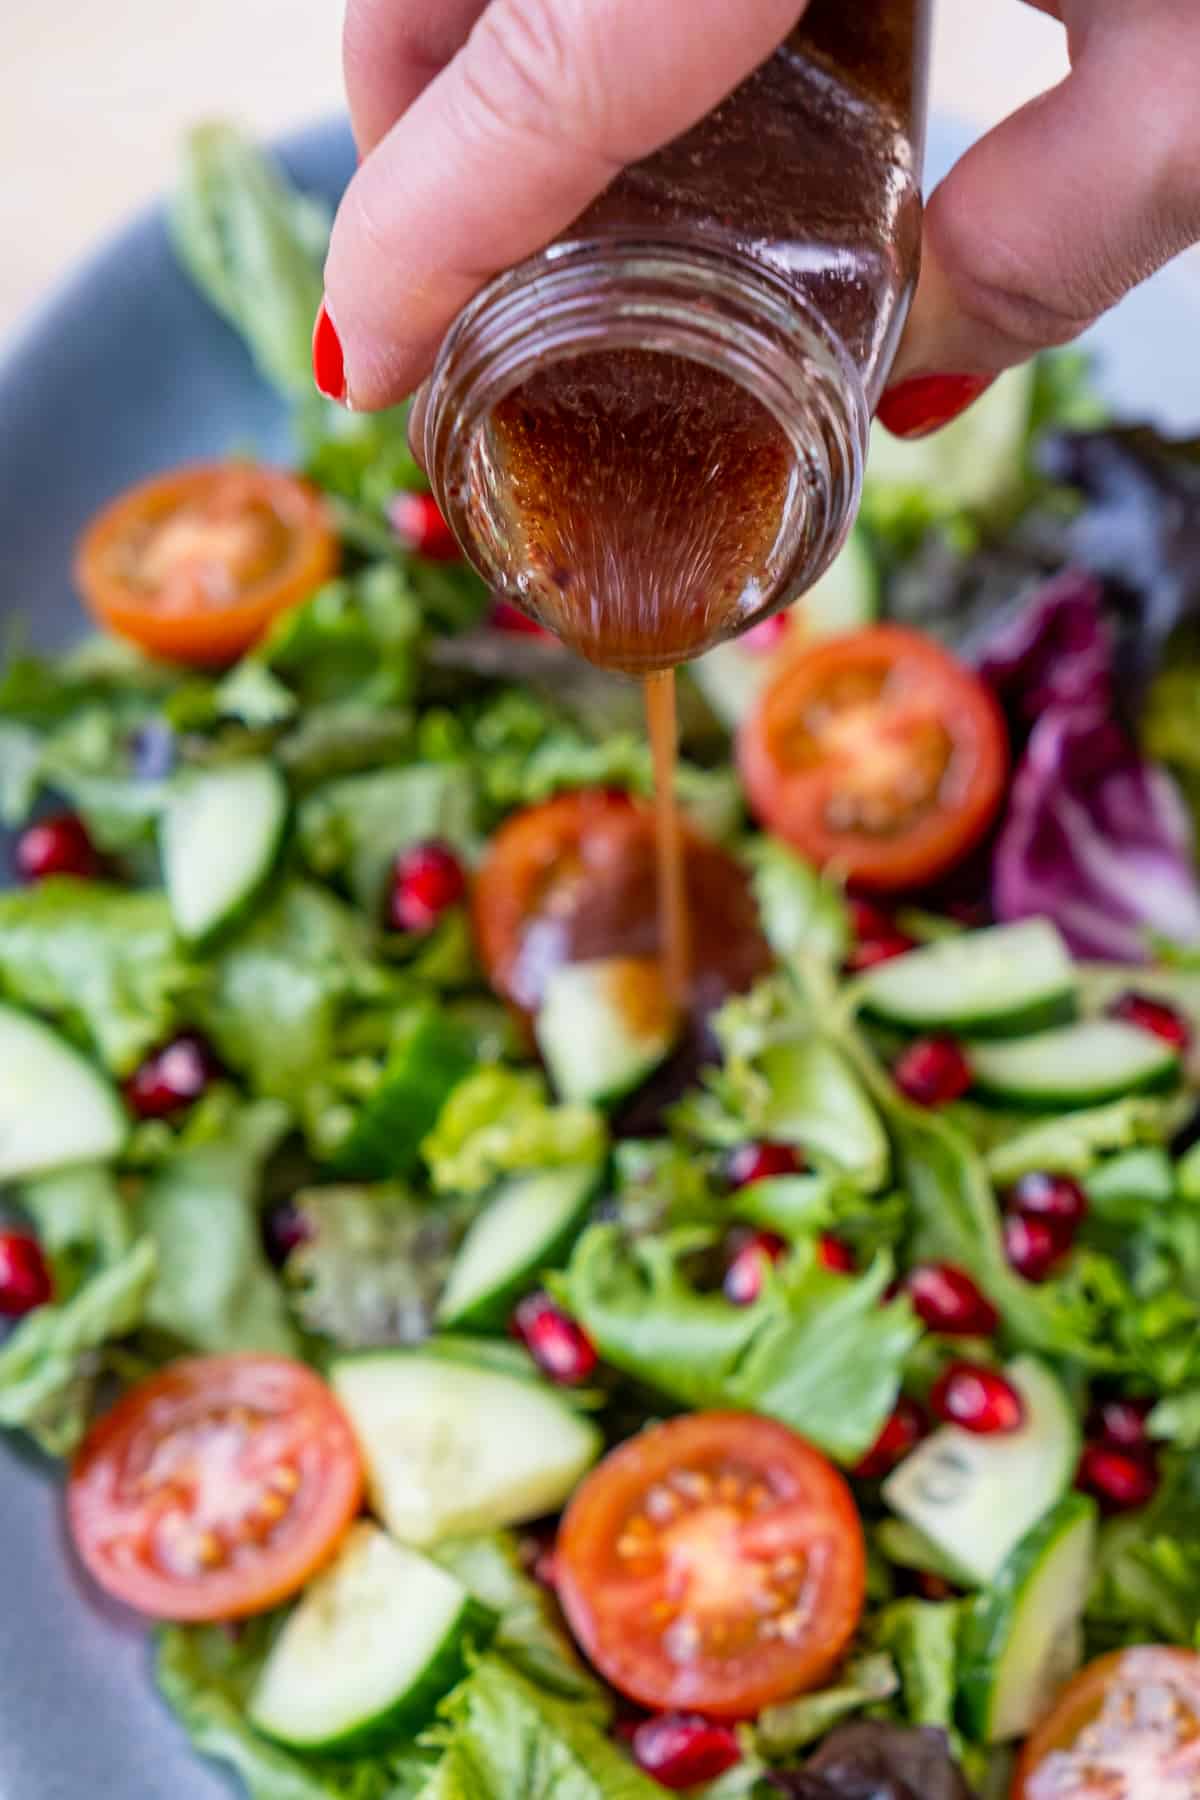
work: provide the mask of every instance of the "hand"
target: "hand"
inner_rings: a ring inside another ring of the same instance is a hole
[[[596,196],[619,168],[649,153],[697,121],[776,47],[804,11],[798,0],[455,0],[349,0],[345,42],[347,87],[362,164],[339,210],[327,268],[326,386],[341,386],[340,337],[349,394],[356,407],[386,406],[412,390],[429,369],[454,315],[491,276],[542,247]],[[1074,71],[1059,87],[1014,114],[969,152],[929,201],[922,280],[880,416],[906,435],[943,424],[1003,369],[1041,348],[1069,341],[1144,277],[1200,236],[1200,8],[1191,0],[1032,0],[1067,26]]]

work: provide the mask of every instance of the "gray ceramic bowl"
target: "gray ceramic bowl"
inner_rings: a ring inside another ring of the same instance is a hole
[[[54,296],[9,348],[0,372],[0,611],[26,620],[34,640],[50,646],[70,640],[82,623],[69,578],[71,546],[83,522],[112,492],[159,468],[251,443],[266,454],[287,454],[282,410],[256,378],[239,343],[198,297],[175,266],[159,212],[130,227]],[[0,1444],[0,1800],[229,1800],[232,1788],[215,1768],[197,1760],[151,1690],[146,1633],[84,1585],[65,1545],[53,1471],[15,1444]],[[1095,335],[1106,390],[1122,410],[1184,428],[1200,425],[1200,366],[1194,353],[1200,282],[1171,271],[1126,303]],[[335,200],[354,164],[345,126],[334,122],[309,130],[282,147],[285,166],[300,183]],[[944,122],[934,130],[930,166],[939,171],[961,147],[963,134]]]

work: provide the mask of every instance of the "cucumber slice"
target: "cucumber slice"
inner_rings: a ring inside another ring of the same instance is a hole
[[[981,1094],[1017,1107],[1049,1111],[1094,1106],[1125,1095],[1167,1089],[1178,1082],[1181,1063],[1179,1051],[1159,1038],[1117,1019],[1092,1019],[1007,1042],[968,1044],[975,1089]]]
[[[669,1053],[677,1037],[678,1015],[668,993],[661,964],[654,958],[619,957],[565,965],[551,973],[535,1024],[538,1046],[556,1091],[563,1100],[603,1105],[613,1103],[640,1086]]]
[[[331,1382],[356,1431],[365,1458],[371,1505],[390,1531],[403,1542],[423,1547],[449,1537],[519,1523],[558,1509],[602,1449],[600,1431],[549,1385],[424,1352],[390,1351],[342,1358],[331,1369]]]
[[[430,1719],[439,1701],[465,1672],[468,1645],[490,1636],[495,1620],[451,1573],[392,1539],[376,1526],[361,1520],[350,1528],[332,1564],[310,1583],[273,1644],[247,1703],[251,1723],[269,1736],[296,1749],[341,1754],[382,1746],[411,1734]]]
[[[1139,1215],[1170,1205],[1175,1193],[1175,1175],[1166,1150],[1151,1145],[1127,1150],[1109,1158],[1098,1166],[1084,1183],[1091,1206],[1103,1217],[1136,1220]]]
[[[1077,1467],[1081,1438],[1076,1412],[1059,1379],[1038,1360],[1022,1356],[1005,1370],[1025,1402],[1026,1420],[1018,1432],[992,1437],[974,1435],[952,1426],[943,1427],[922,1443],[885,1482],[882,1491],[886,1505],[925,1535],[943,1556],[981,1586],[991,1582],[1022,1537],[1070,1488]]]
[[[859,979],[858,990],[865,1011],[883,1022],[919,1031],[947,1031],[965,1035],[1008,1037],[1037,1031],[1073,1017],[1077,995],[1075,971],[1066,946],[1054,924],[1041,918],[943,938],[878,966]]]
[[[272,763],[258,760],[187,773],[174,784],[160,823],[159,844],[167,896],[177,931],[190,944],[203,945],[238,922],[271,876],[282,844],[288,819],[288,792],[283,776]]]
[[[587,1165],[543,1171],[506,1180],[467,1233],[451,1268],[437,1313],[438,1323],[448,1329],[484,1329],[505,1324],[515,1299],[535,1285],[542,1271],[562,1266],[597,1186],[597,1169]]]
[[[853,532],[828,572],[788,611],[788,629],[771,649],[757,649],[738,640],[722,645],[690,665],[690,671],[715,714],[731,730],[736,728],[783,663],[807,643],[816,639],[854,630],[872,622],[878,616],[880,591],[879,573],[863,533]]]
[[[128,1121],[117,1092],[102,1072],[45,1024],[16,1009],[0,1003],[0,1181],[76,1163],[107,1160],[121,1150],[128,1132]]]
[[[1072,1494],[1039,1521],[1010,1554],[990,1589],[976,1598],[968,1613],[960,1649],[960,1693],[964,1727],[973,1739],[992,1744],[1023,1737],[1044,1712],[1051,1697],[1080,1664],[1082,1648],[1081,1619],[1094,1572],[1098,1509],[1086,1496]]]
[[[393,1048],[374,1092],[368,1097],[333,1160],[340,1173],[370,1179],[410,1175],[419,1160],[420,1144],[432,1129],[449,1093],[477,1063],[474,1035],[460,1021],[446,1017],[432,1003],[417,1010]]]

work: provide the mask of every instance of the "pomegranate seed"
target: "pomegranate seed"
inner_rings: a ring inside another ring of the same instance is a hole
[[[20,1317],[52,1299],[53,1285],[49,1269],[38,1242],[28,1233],[17,1231],[2,1231],[0,1235],[0,1314],[9,1317]]]
[[[1082,1187],[1069,1176],[1037,1172],[1026,1175],[1018,1182],[1009,1195],[1009,1203],[1015,1211],[1027,1217],[1043,1219],[1054,1228],[1063,1242],[1069,1242],[1086,1220],[1088,1212],[1088,1199]]]
[[[208,1042],[198,1033],[186,1030],[147,1056],[125,1084],[125,1095],[133,1113],[144,1119],[166,1117],[198,1100],[220,1072],[220,1065]]]
[[[852,1471],[855,1477],[865,1480],[881,1480],[913,1451],[928,1433],[928,1422],[920,1407],[906,1396],[901,1395],[894,1410],[885,1423],[875,1443]]]
[[[1134,991],[1130,991],[1117,998],[1108,1009],[1111,1016],[1125,1021],[1181,1050],[1187,1050],[1191,1040],[1191,1029],[1185,1018],[1172,1006],[1152,996]]]
[[[1111,1397],[1097,1402],[1089,1415],[1088,1428],[1091,1435],[1121,1449],[1137,1451],[1145,1451],[1150,1441],[1147,1423],[1155,1403],[1149,1400]]]
[[[904,1284],[917,1315],[930,1330],[949,1336],[990,1336],[997,1328],[999,1321],[996,1310],[967,1273],[953,1265],[942,1263],[919,1266],[910,1272]]]
[[[549,638],[554,635],[512,603],[504,600],[495,600],[489,609],[488,621],[493,629],[514,634]]]
[[[958,1591],[952,1584],[943,1577],[928,1571],[913,1571],[913,1584],[921,1598],[933,1603],[945,1602],[955,1597]]]
[[[400,853],[395,859],[388,908],[388,922],[394,930],[409,932],[429,932],[448,909],[462,901],[466,893],[466,876],[462,864],[452,850],[435,840],[416,845]]]
[[[525,1297],[516,1308],[513,1319],[514,1331],[543,1371],[553,1380],[563,1385],[577,1385],[588,1379],[595,1370],[598,1359],[596,1350],[579,1324],[556,1305],[546,1293],[538,1291]]]
[[[756,654],[768,654],[778,649],[790,630],[790,613],[785,609],[762,620],[743,634],[740,639],[741,647]]]
[[[417,493],[400,493],[394,497],[388,510],[391,525],[405,548],[430,560],[442,562],[460,560],[462,551],[432,495]]]
[[[915,1104],[929,1108],[944,1106],[960,1098],[969,1090],[972,1080],[971,1070],[964,1052],[955,1039],[941,1035],[916,1039],[901,1055],[893,1068],[893,1078],[900,1091]]]
[[[557,1584],[557,1552],[552,1543],[543,1547],[535,1558],[532,1569],[533,1577],[545,1588],[553,1592]]]
[[[777,1261],[787,1249],[786,1241],[775,1233],[768,1231],[756,1231],[742,1237],[728,1263],[723,1283],[723,1291],[727,1299],[735,1305],[751,1305],[758,1299],[762,1290],[766,1266]]]
[[[101,859],[82,820],[76,814],[62,813],[44,818],[28,826],[17,839],[14,854],[15,871],[21,880],[31,883],[56,875],[71,875],[82,878],[94,878],[101,872]]]
[[[1007,1259],[1015,1272],[1031,1283],[1043,1283],[1070,1249],[1070,1243],[1056,1227],[1044,1218],[1010,1214],[1004,1225],[1004,1242]]]
[[[312,1223],[306,1214],[291,1202],[281,1202],[267,1211],[263,1216],[262,1231],[263,1242],[268,1258],[275,1267],[282,1267],[293,1251],[311,1240],[314,1234]]]
[[[762,1180],[791,1175],[803,1171],[805,1163],[801,1154],[790,1145],[767,1142],[754,1142],[740,1145],[729,1154],[726,1163],[726,1176],[731,1188],[740,1189]]]
[[[857,1272],[857,1259],[852,1248],[841,1239],[832,1234],[826,1233],[820,1235],[817,1248],[818,1259],[823,1267],[831,1273],[850,1274]]]
[[[1081,1458],[1076,1480],[1077,1487],[1097,1498],[1104,1510],[1111,1513],[1141,1509],[1155,1496],[1159,1485],[1159,1473],[1154,1456],[1103,1443],[1086,1445]]]
[[[847,973],[860,973],[906,954],[914,948],[914,941],[899,932],[882,937],[864,939],[853,946],[846,956],[844,967]]]
[[[643,1720],[634,1730],[631,1741],[633,1757],[638,1766],[662,1786],[674,1790],[689,1788],[717,1778],[740,1762],[741,1754],[734,1728],[693,1715],[674,1713],[665,1713]]]
[[[949,1367],[936,1384],[931,1395],[931,1405],[936,1415],[945,1422],[977,1435],[994,1435],[1015,1432],[1024,1423],[1025,1409],[1020,1395],[1004,1376],[992,1368],[965,1362],[956,1362]]]

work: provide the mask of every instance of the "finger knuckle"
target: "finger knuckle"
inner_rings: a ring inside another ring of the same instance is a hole
[[[462,75],[479,118],[502,135],[520,134],[553,140],[567,149],[595,152],[603,142],[602,109],[597,102],[597,86],[591,77],[588,10],[562,0],[494,0],[479,19],[468,42]]]
[[[1008,340],[1025,355],[1074,341],[1119,295],[1119,290],[1094,253],[1077,267],[1065,242],[1029,235],[1019,244],[1006,238],[991,218],[982,217],[974,207],[955,206],[953,201],[940,220],[938,252],[953,286],[957,302],[975,326]],[[1031,234],[1030,220],[1024,219],[1023,230]]]

